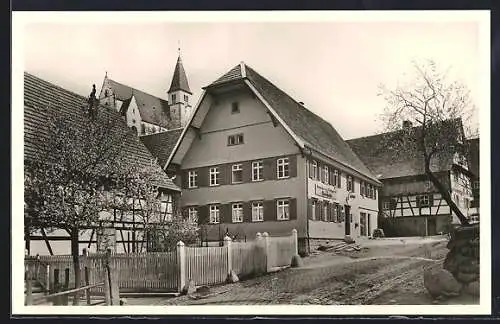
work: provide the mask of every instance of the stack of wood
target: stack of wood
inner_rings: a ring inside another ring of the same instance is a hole
[[[465,226],[459,227],[452,231],[450,240],[447,247],[449,251],[442,267],[452,273],[456,280],[463,285],[466,290],[474,290],[470,293],[476,294],[478,293],[480,268],[479,263],[479,224],[475,224],[471,226]]]

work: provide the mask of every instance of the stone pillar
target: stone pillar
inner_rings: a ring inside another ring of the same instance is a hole
[[[296,229],[292,229],[292,239],[294,247],[293,250],[293,255],[298,255],[298,236],[297,231]]]
[[[182,292],[186,284],[186,270],[185,249],[185,244],[181,241],[180,240],[177,244],[177,257],[179,269],[178,268],[179,273],[178,292]]]
[[[228,236],[226,235],[224,238],[224,246],[228,247],[227,248],[228,275],[230,275],[232,270],[232,239]]]

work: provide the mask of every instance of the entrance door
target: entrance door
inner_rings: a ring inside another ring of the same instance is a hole
[[[429,217],[427,222],[428,228],[428,234],[429,236],[436,235],[437,233],[436,219],[432,217]]]
[[[350,206],[346,205],[344,206],[345,220],[345,235],[350,235],[350,228],[351,224],[350,215]]]

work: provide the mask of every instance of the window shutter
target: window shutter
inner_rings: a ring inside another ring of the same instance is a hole
[[[198,223],[199,225],[203,224],[207,224],[209,220],[209,206],[207,205],[202,205],[204,206],[199,206],[198,211]]]
[[[429,206],[433,206],[433,197],[434,199],[433,195],[434,194],[429,194]]]
[[[312,200],[313,199],[309,198],[307,200],[307,204],[308,206],[307,207],[308,219],[312,219]]]
[[[188,188],[189,175],[189,171],[185,170],[182,173],[182,188],[184,189]]]
[[[341,188],[342,180],[342,174],[339,170],[338,173],[338,186],[336,187]]]
[[[271,180],[276,179],[276,170],[275,172],[276,166],[276,159],[273,158],[263,159],[263,170],[264,180]]]
[[[420,207],[420,196],[416,196],[416,206],[419,207]]]
[[[332,222],[332,204],[330,203],[328,203],[327,212],[328,212],[327,219],[328,222]]]
[[[198,186],[200,187],[204,187],[208,186],[209,182],[209,168],[207,167],[203,167],[198,169],[198,174],[197,178]]]
[[[322,207],[321,209],[321,201],[317,200],[316,203],[316,210],[315,212],[316,220],[322,220],[321,211]]]
[[[377,189],[375,186],[373,189],[373,199],[377,199]]]
[[[289,156],[289,167],[290,177],[296,177],[297,175],[297,157],[296,155],[293,155]]]
[[[264,209],[264,221],[275,221],[276,219],[276,204],[274,200],[266,200],[263,205]]]
[[[328,184],[330,185],[334,185],[334,172],[332,168],[330,166],[329,171],[329,180]]]
[[[243,222],[252,222],[252,207],[250,202],[244,202],[243,205]]]
[[[242,179],[244,183],[247,183],[252,181],[252,162],[250,161],[249,161],[242,163],[242,165],[243,170],[242,172],[243,176]]]
[[[311,178],[312,180],[313,176],[313,162],[312,160],[308,160],[308,168],[309,178]]]
[[[219,173],[219,185],[223,185],[228,184],[231,182],[231,177],[229,176],[228,178],[228,175],[231,171],[231,165],[219,165],[217,166]]]
[[[322,175],[323,171],[322,169],[323,167],[321,162],[317,161],[317,180],[321,182],[323,181]]]
[[[290,220],[296,220],[297,218],[297,217],[296,198],[291,198],[289,202],[289,211],[290,215],[289,216]]]
[[[219,212],[220,222],[223,223],[232,223],[232,203],[228,203],[230,204],[220,204],[219,207]]]

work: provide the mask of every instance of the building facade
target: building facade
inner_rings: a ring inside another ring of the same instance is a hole
[[[187,78],[180,55],[179,56],[174,71],[170,87],[167,92],[168,100],[160,98],[116,81],[108,77],[107,72],[104,78],[99,97],[102,104],[110,106],[119,111],[126,121],[127,126],[135,130],[139,136],[149,135],[173,129],[184,127],[192,111],[191,101],[192,93],[190,90]]]
[[[398,155],[385,145],[384,136],[393,136],[388,133],[354,139],[347,141],[352,148],[383,184],[379,197],[380,207],[379,223],[387,236],[425,236],[448,232],[454,224],[460,224],[459,220],[424,171],[424,162],[420,154],[409,154],[402,156]],[[463,156],[451,155],[439,158],[431,163],[431,169],[436,176],[448,191],[452,199],[465,216],[469,216],[471,203],[473,199],[472,193],[471,174],[468,168],[468,160]],[[456,127],[462,127],[460,122]]]
[[[88,99],[68,90],[64,89],[26,72],[24,78],[24,161],[25,173],[29,174],[31,162],[36,159],[43,145],[43,136],[48,118],[52,114],[61,114],[73,121],[84,122],[82,106],[88,105]],[[90,252],[96,252],[99,245],[105,241],[108,247],[118,253],[124,253],[145,251],[148,247],[148,239],[144,234],[144,220],[140,218],[140,200],[130,196],[129,201],[132,208],[126,211],[116,209],[99,213],[100,224],[83,228],[79,236],[79,252],[85,248]],[[126,136],[124,138],[126,148],[124,163],[137,163],[141,166],[146,167],[156,166],[159,173],[158,184],[161,216],[168,221],[176,210],[180,196],[180,188],[173,183],[162,170],[161,166],[154,163],[155,159],[147,149],[127,127],[116,111],[102,104],[97,109],[106,113],[111,120],[117,121],[114,127],[120,128]],[[40,229],[32,232],[25,223],[25,247],[29,255],[71,255],[71,238],[65,229]]]
[[[267,232],[271,235],[289,234],[294,227],[298,232],[301,253],[307,253],[314,242],[349,237],[369,236],[377,226],[379,182],[371,173],[330,124],[314,114],[245,64],[241,63],[205,88],[198,105],[169,157],[165,168],[176,174],[176,180],[182,188],[181,205],[185,214],[201,224],[202,241],[221,241],[224,235],[229,235],[238,240],[253,240],[257,233]]]
[[[469,147],[469,164],[470,170],[472,174],[472,193],[473,199],[470,206],[469,213],[468,217],[470,222],[475,223],[479,222],[480,195],[479,194],[480,181],[479,172],[479,138],[473,138],[468,141]]]

